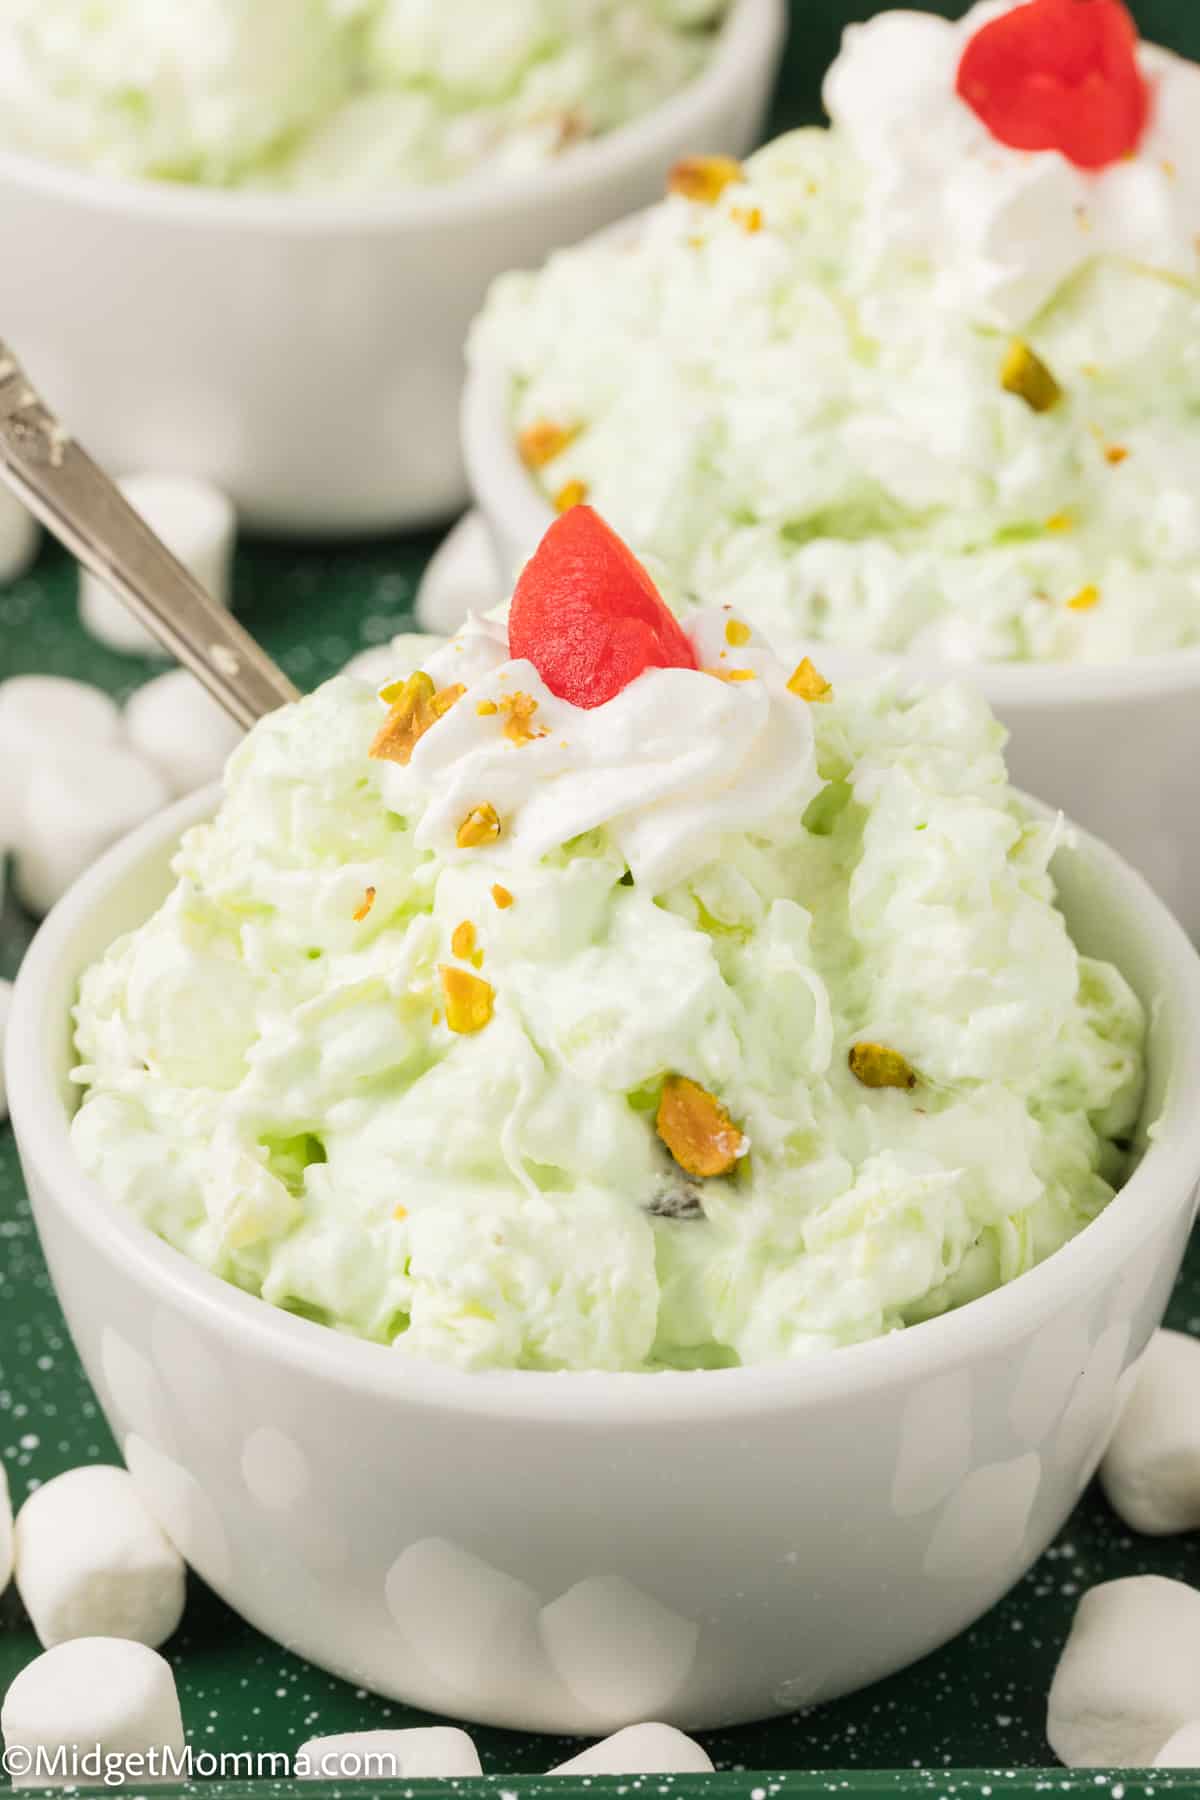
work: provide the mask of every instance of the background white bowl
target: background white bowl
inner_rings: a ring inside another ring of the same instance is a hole
[[[1147,1339],[1160,1322],[1193,1219],[1200,1153],[1200,959],[1143,882],[1104,847],[1085,839],[1055,859],[1065,909],[1081,949],[1117,961],[1147,1004],[1151,1016],[1149,1118],[1162,1121],[1137,1171],[1106,1212],[1052,1259],[1000,1292],[910,1332],[803,1363],[683,1375],[469,1374],[404,1358],[279,1312],[212,1277],[154,1238],[85,1179],[71,1151],[70,1012],[81,970],[166,893],[168,857],[181,829],[212,809],[212,793],[186,801],[113,850],[52,914],[24,962],[8,1034],[9,1099],[38,1226],[71,1333],[143,1495],[195,1568],[253,1624],[325,1667],[405,1701],[495,1725],[595,1734],[648,1715],[699,1728],[785,1712],[870,1682],[936,1647],[987,1609],[1049,1543],[1093,1472]]]
[[[758,138],[783,42],[785,0],[736,0],[710,62],[699,78],[652,112],[531,175],[365,199],[259,195],[99,178],[12,154],[0,154],[0,221],[7,249],[0,261],[0,317],[6,337],[85,447],[116,475],[151,466],[211,479],[233,496],[245,523],[272,530],[338,535],[422,524],[453,511],[465,497],[456,425],[465,332],[491,280],[510,266],[526,265],[659,196],[670,163],[690,150],[744,151]]]
[[[1200,648],[1133,659],[1121,665],[975,663],[937,666],[931,660],[848,651],[820,641],[775,646],[782,652],[810,653],[827,678],[837,680],[894,669],[918,683],[963,678],[983,693],[1012,734],[1007,757],[1014,782],[1109,842],[1142,872],[1195,938],[1200,939],[1200,818],[1197,813],[1197,771],[1200,767]],[[504,595],[554,517],[553,510],[517,455],[511,421],[509,378],[501,367],[481,360],[470,371],[462,405],[464,450],[472,489],[487,522]]]

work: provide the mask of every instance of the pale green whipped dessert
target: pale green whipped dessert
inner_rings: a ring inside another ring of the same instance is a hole
[[[538,168],[576,142],[612,130],[659,104],[702,71],[729,0],[394,0],[68,0],[7,0],[0,17],[0,145],[112,175],[224,186],[262,186],[303,191],[379,191]]]
[[[77,1011],[77,1155],[115,1201],[198,1264],[272,1304],[416,1357],[478,1370],[685,1370],[802,1357],[897,1331],[994,1290],[1049,1256],[1103,1210],[1123,1176],[1142,1091],[1144,1018],[1119,971],[1079,955],[1056,905],[1049,863],[1061,827],[1029,816],[1007,783],[1001,731],[982,701],[954,685],[912,697],[888,682],[828,690],[812,664],[781,663],[735,609],[713,609],[688,622],[697,667],[652,668],[590,710],[555,697],[529,660],[511,660],[504,626],[475,620],[431,655],[397,654],[397,684],[382,693],[346,677],[260,724],[232,759],[220,812],[183,840],[168,901],[84,975]]]
[[[547,500],[584,494],[650,559],[676,611],[732,600],[781,645],[826,640],[843,647],[947,662],[1024,660],[1108,663],[1200,644],[1200,153],[1200,68],[1147,44],[1138,51],[1151,96],[1150,124],[1136,153],[1099,172],[1079,170],[1058,153],[1006,149],[955,93],[955,66],[971,34],[1012,7],[990,0],[955,23],[916,12],[885,13],[851,32],[825,86],[832,126],[786,135],[738,169],[705,158],[679,170],[667,201],[613,235],[558,254],[541,273],[503,277],[474,333],[473,357],[508,383],[513,431]]]

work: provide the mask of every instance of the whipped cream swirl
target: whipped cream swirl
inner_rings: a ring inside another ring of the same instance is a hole
[[[1025,152],[1001,144],[955,90],[958,65],[968,40],[988,21],[1013,9],[1012,0],[984,0],[956,23],[914,11],[890,11],[849,30],[823,87],[826,109],[865,167],[868,183],[867,258],[879,262],[894,254],[925,258],[939,271],[937,300],[989,324],[1014,327],[1028,322],[1072,274],[1100,255],[1117,255],[1184,278],[1200,273],[1200,66],[1153,45],[1139,46],[1139,63],[1150,90],[1150,119],[1136,155],[1095,173],[1076,167],[1057,151]]]
[[[639,885],[660,893],[719,855],[723,833],[763,830],[788,815],[800,815],[821,789],[809,705],[789,690],[787,669],[756,635],[734,648],[725,635],[733,614],[725,608],[698,613],[687,625],[699,670],[649,669],[603,706],[583,710],[552,694],[530,661],[510,659],[505,625],[475,618],[422,665],[439,688],[464,684],[464,696],[416,745],[409,764],[381,767],[386,805],[403,816],[420,816],[414,842],[449,859],[495,853],[506,864],[534,862],[590,830],[604,827]],[[494,808],[502,824],[494,849],[456,849],[457,830],[470,812],[483,804]],[[536,703],[529,729],[544,734],[519,743],[507,734],[506,702],[519,693]],[[742,679],[716,679],[709,669]]]

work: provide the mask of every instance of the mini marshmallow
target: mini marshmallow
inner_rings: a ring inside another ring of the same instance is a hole
[[[242,740],[244,732],[194,676],[184,669],[177,669],[153,679],[137,690],[128,702],[125,713],[126,732],[131,747],[157,769],[175,796],[182,796],[219,779],[230,754]]]
[[[12,1000],[13,988],[10,982],[0,979],[0,1124],[8,1117],[4,1056],[5,1038]],[[4,1501],[0,1495],[0,1592],[2,1592],[6,1581],[3,1571],[3,1521]],[[0,1467],[0,1488],[3,1483],[3,1469]],[[0,903],[3,898],[3,890],[0,886]]]
[[[118,746],[68,746],[48,743],[45,753],[34,760],[28,773],[23,812],[16,839],[16,888],[27,909],[38,914],[47,912],[79,876],[113,843],[171,801],[171,792],[160,773],[133,753]]]
[[[1154,1767],[1200,1769],[1200,1719],[1190,1723],[1176,1732],[1159,1753],[1155,1760]]]
[[[0,584],[10,583],[26,573],[36,557],[40,539],[40,529],[35,519],[10,490],[0,488]]]
[[[4,1465],[0,1462],[0,1597],[6,1590],[12,1577],[14,1560],[13,1547],[13,1518],[7,1474]]]
[[[1200,1342],[1184,1333],[1162,1330],[1152,1340],[1139,1366],[1136,1385],[1100,1468],[1102,1486],[1113,1509],[1133,1529],[1149,1535],[1166,1535],[1200,1527]]]
[[[342,1734],[308,1740],[296,1754],[294,1769],[298,1780],[410,1779],[419,1778],[477,1777],[483,1773],[479,1757],[471,1737],[459,1728],[433,1727]]]
[[[447,637],[421,632],[399,634],[387,643],[372,647],[359,653],[344,666],[341,673],[378,688],[401,675],[406,675],[421,667],[425,659],[444,647]]]
[[[133,475],[118,483],[123,494],[184,566],[195,576],[209,595],[221,605],[229,606],[236,519],[231,501],[219,490],[202,479],[150,472]],[[85,629],[110,648],[131,653],[162,654],[160,646],[102,580],[81,568],[79,580],[79,613]]]
[[[446,537],[428,565],[416,596],[415,615],[420,626],[428,632],[450,635],[457,631],[471,611],[483,614],[503,602],[507,593],[499,578],[491,540],[482,513],[473,511],[467,513]]]
[[[55,1647],[34,1660],[13,1680],[0,1711],[0,1726],[6,1741],[14,1787],[70,1784],[70,1768],[55,1780],[32,1760],[40,1754],[51,1759],[58,1752],[86,1754],[99,1748],[102,1759],[122,1759],[168,1749],[177,1758],[184,1748],[184,1734],[174,1676],[168,1663],[151,1648],[125,1640],[89,1636]],[[20,1773],[11,1763],[14,1749],[26,1753],[32,1762],[28,1770]],[[135,1765],[129,1769],[130,1780],[150,1772]],[[103,1769],[91,1780],[106,1778]]]
[[[677,1729],[663,1723],[643,1723],[624,1728],[570,1760],[548,1771],[553,1775],[574,1774],[632,1775],[712,1772],[714,1765],[700,1745]]]
[[[130,1475],[122,1468],[89,1465],[69,1472],[36,1489],[18,1513],[15,1531],[17,1587],[41,1644],[47,1649],[78,1638],[127,1638],[155,1648],[177,1628],[184,1608],[186,1570],[182,1559],[146,1508]]]
[[[0,748],[7,766],[15,756],[25,765],[49,743],[64,742],[86,745],[114,743],[121,733],[121,714],[116,704],[106,693],[91,684],[62,677],[43,675],[16,676],[0,684]]]
[[[1073,1767],[1149,1767],[1169,1737],[1200,1716],[1200,1592],[1182,1583],[1151,1575],[1115,1580],[1091,1589],[1081,1601],[1049,1694],[1047,1733],[1052,1748],[1064,1763]]]

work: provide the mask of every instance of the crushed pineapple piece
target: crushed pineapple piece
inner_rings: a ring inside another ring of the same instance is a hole
[[[470,1035],[482,1030],[492,1019],[494,1006],[494,990],[489,982],[477,975],[453,966],[442,965],[440,971],[446,1006],[446,1022],[449,1030],[457,1034]]]
[[[472,921],[467,920],[461,922],[455,929],[451,937],[451,948],[454,955],[464,961],[472,960],[476,952],[477,938],[476,928]]]
[[[754,235],[763,229],[764,218],[762,210],[758,205],[745,207],[741,206],[735,206],[731,208],[730,216],[736,222],[749,234]]]
[[[732,647],[742,647],[750,641],[752,634],[752,628],[742,620],[730,619],[726,625],[724,634],[727,643]]]
[[[1062,397],[1062,389],[1050,370],[1028,343],[1015,337],[1010,344],[1001,367],[1000,380],[1004,390],[1020,398],[1037,414],[1051,411]]]
[[[709,155],[683,158],[674,165],[668,179],[668,192],[698,203],[714,205],[727,187],[744,179],[742,164],[729,156]]]
[[[701,1179],[728,1175],[746,1148],[746,1139],[725,1108],[714,1096],[686,1077],[671,1075],[665,1082],[656,1120],[658,1134],[679,1166],[688,1174]]]
[[[353,914],[353,920],[357,923],[363,922],[369,915],[375,902],[377,890],[375,886],[368,885],[365,890],[363,900]]]
[[[1091,611],[1099,602],[1101,597],[1100,590],[1095,584],[1087,584],[1066,602],[1068,609],[1077,612]]]
[[[493,700],[485,699],[480,701],[477,705],[476,711],[477,715],[483,717],[496,715],[499,710],[497,703]]]
[[[1069,511],[1064,510],[1051,515],[1045,522],[1045,531],[1054,534],[1062,534],[1074,530],[1076,522],[1073,514]]]
[[[489,803],[484,803],[472,809],[459,827],[456,836],[457,846],[461,849],[480,847],[499,838],[501,834],[501,823],[495,808]]]
[[[394,1209],[392,1216],[395,1221],[401,1222],[409,1216],[407,1208],[401,1204],[397,1204]]]
[[[497,908],[505,910],[511,907],[514,903],[514,897],[508,889],[500,884],[494,884],[491,889],[492,897]]]
[[[830,683],[823,677],[809,658],[805,657],[796,668],[787,684],[789,691],[798,697],[812,703],[827,703],[831,700],[833,691]]]
[[[858,1042],[849,1051],[849,1064],[852,1074],[865,1086],[876,1089],[889,1088],[911,1089],[917,1085],[917,1075],[907,1060],[901,1053],[877,1043]]]
[[[439,719],[453,707],[466,691],[465,684],[457,683],[438,691],[434,696],[432,704],[436,715]]]

